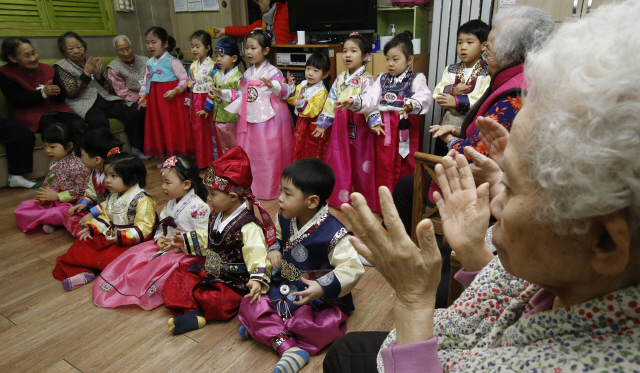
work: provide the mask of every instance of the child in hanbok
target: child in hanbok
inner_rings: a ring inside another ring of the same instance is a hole
[[[239,319],[242,324],[239,330],[242,339],[253,338],[273,349],[282,357],[273,372],[298,372],[311,357],[345,333],[347,316],[354,308],[351,292],[365,271],[356,251],[349,241],[349,231],[330,213],[326,200],[331,194],[335,179],[331,168],[317,159],[307,158],[296,162],[286,168],[282,176],[282,193],[279,199],[280,211],[276,224],[277,242],[269,247],[268,260],[274,268],[272,280],[267,295],[256,303],[244,298],[240,306]]]
[[[167,279],[175,269],[181,266],[189,266],[199,259],[205,252],[208,240],[208,225],[210,209],[200,196],[207,198],[207,191],[200,178],[198,165],[193,158],[182,156],[172,156],[163,163],[162,173],[162,188],[169,201],[160,214],[160,221],[153,240],[146,241],[131,248],[117,258],[102,271],[93,286],[93,298],[96,305],[102,307],[116,307],[124,305],[135,304],[146,310],[150,310],[163,304],[162,289]]]
[[[138,157],[132,154],[122,153],[115,147],[109,153],[104,165],[105,179],[105,186],[111,193],[102,205],[102,214],[88,222],[78,234],[78,238],[64,255],[57,257],[53,273],[54,277],[62,282],[63,290],[72,291],[92,281],[95,277],[94,270],[102,270],[117,257],[131,247],[148,239],[155,229],[157,200],[142,189],[146,184],[146,167]]]
[[[166,30],[160,27],[152,27],[145,34],[147,48],[152,56],[147,63],[145,77],[139,95],[139,105],[147,108],[145,116],[145,124],[144,155],[166,157],[173,155],[195,156],[195,151],[192,142],[193,138],[188,109],[185,100],[187,96],[183,93],[187,86],[188,76],[180,60],[168,54],[175,48],[175,39],[167,34]]]
[[[230,113],[224,109],[231,103],[216,97],[210,90],[206,100],[204,109],[196,114],[207,117],[213,111],[213,116],[211,120],[213,124],[213,133],[216,147],[218,151],[218,155],[222,155],[230,149],[237,146],[237,128],[238,114]],[[242,77],[242,72],[238,69],[238,65],[242,63],[246,71],[246,66],[241,56],[236,40],[230,37],[226,37],[217,42],[215,49],[215,59],[219,69],[214,74],[212,87],[223,89],[238,90],[239,82]]]
[[[325,133],[315,123],[324,106],[328,93],[322,81],[329,76],[330,62],[328,57],[321,53],[314,53],[307,60],[305,70],[305,80],[299,84],[283,85],[279,89],[286,90],[285,97],[290,105],[295,107],[294,111],[297,116],[296,127],[294,132],[293,161],[311,157],[324,161],[330,136],[330,129]],[[280,83],[272,83],[273,86]],[[269,86],[270,82],[265,84]]]
[[[352,96],[340,105],[358,113],[367,113],[377,108],[381,115],[375,118],[374,125],[384,126],[384,134],[375,138],[375,183],[377,211],[381,211],[377,194],[379,187],[384,185],[392,191],[401,177],[415,172],[415,161],[412,155],[420,149],[419,138],[419,115],[427,113],[431,102],[431,94],[427,86],[425,76],[421,73],[414,73],[410,66],[414,60],[413,51],[412,36],[409,30],[395,37],[385,45],[384,52],[387,59],[388,73],[379,75],[374,85],[364,92]]]
[[[40,225],[45,233],[52,233],[59,226],[64,225],[64,216],[72,205],[84,195],[87,179],[89,172],[78,156],[80,152],[73,126],[67,123],[58,123],[47,128],[42,135],[44,150],[51,160],[49,172],[45,178],[43,185],[36,193],[35,199],[31,199],[20,203],[14,212],[17,225],[24,233]]]
[[[80,144],[81,150],[81,159],[83,163],[90,170],[90,173],[84,196],[73,206],[69,208],[63,219],[64,225],[73,236],[77,236],[84,225],[90,220],[99,216],[102,210],[101,204],[105,201],[109,193],[104,183],[105,176],[104,171],[104,163],[107,157],[108,152],[112,149],[121,147],[122,143],[113,135],[109,129],[102,128],[89,131],[84,135]]]
[[[199,168],[205,168],[214,160],[218,158],[218,151],[215,143],[213,139],[213,132],[208,120],[204,117],[198,115],[205,107],[205,102],[208,96],[209,88],[213,82],[213,76],[218,68],[215,62],[211,57],[213,53],[212,42],[211,36],[204,31],[198,30],[191,35],[191,50],[196,60],[191,65],[188,72],[189,76],[189,85],[191,89],[190,98],[190,116],[193,136],[192,143],[195,150],[197,163]]]
[[[225,108],[228,112],[239,114],[237,134],[237,144],[243,148],[247,153],[251,162],[253,181],[251,188],[258,199],[272,200],[279,196],[279,180],[281,172],[291,163],[293,132],[293,125],[291,116],[286,103],[282,101],[284,90],[274,93],[265,85],[265,81],[277,81],[282,84],[286,81],[281,72],[266,59],[271,45],[271,34],[261,29],[257,29],[248,34],[246,41],[245,54],[252,65],[243,75],[239,84],[239,90],[212,88],[215,96],[232,103]]]
[[[353,192],[359,192],[365,197],[370,208],[374,211],[379,211],[376,206],[374,143],[374,136],[383,134],[382,126],[378,125],[380,113],[375,108],[366,115],[358,114],[336,105],[353,95],[358,94],[374,84],[375,80],[371,74],[365,71],[365,65],[371,50],[371,43],[366,42],[363,37],[356,33],[352,33],[345,41],[343,49],[343,61],[348,69],[336,78],[330,91],[322,112],[318,118],[316,123],[318,127],[317,132],[321,134],[331,127],[331,133],[323,136],[329,136],[329,143],[325,162],[330,165],[334,172],[336,181],[333,193],[328,200],[329,205],[339,209],[342,204],[349,202],[349,195]]]
[[[237,313],[243,297],[254,301],[268,290],[271,266],[266,263],[267,245],[275,242],[276,232],[269,215],[251,193],[250,186],[252,181],[251,168],[247,155],[242,148],[236,146],[216,160],[207,170],[204,183],[209,193],[208,202],[214,211],[209,220],[209,239],[205,257],[193,264],[181,266],[173,272],[165,284],[163,291],[165,306],[176,316],[168,320],[169,333],[176,335],[204,327],[207,320],[229,320]],[[254,214],[254,206],[258,206],[266,232],[266,239],[263,229],[263,225]]]

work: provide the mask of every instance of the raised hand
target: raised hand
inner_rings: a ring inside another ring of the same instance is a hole
[[[263,77],[259,79],[261,80],[263,85],[269,88],[272,88],[273,86],[273,84],[271,80],[265,77]]]
[[[101,72],[102,64],[101,59],[100,57],[96,57],[94,60],[93,73],[95,77],[95,78],[99,80],[101,77]]]
[[[290,72],[287,72],[287,84],[290,85],[294,85],[296,83],[295,78]]]
[[[292,304],[298,305],[302,305],[307,304],[312,301],[321,297],[324,296],[324,290],[320,284],[316,281],[309,280],[303,277],[302,276],[301,281],[309,286],[305,290],[296,292],[292,294],[301,298]]]
[[[476,125],[480,130],[479,137],[488,151],[491,159],[493,159],[502,168],[501,160],[509,138],[509,131],[497,121],[487,117],[478,117],[476,120]]]
[[[354,100],[353,98],[349,98],[349,99],[341,101],[336,101],[336,107],[338,108],[342,108],[347,109],[353,106]]]
[[[490,195],[492,198],[498,195],[502,191],[504,187],[501,182],[502,178],[502,171],[497,163],[468,145],[464,150],[465,154],[473,161],[470,166],[476,185],[479,185],[485,183],[489,183]]]

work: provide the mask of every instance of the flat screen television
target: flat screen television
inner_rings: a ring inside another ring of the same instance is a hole
[[[362,33],[374,33],[377,29],[377,0],[288,0],[289,21],[291,34],[296,34],[296,31],[304,31],[308,34],[316,35],[335,34],[348,34],[354,31]]]

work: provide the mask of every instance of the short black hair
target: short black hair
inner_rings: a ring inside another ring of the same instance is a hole
[[[462,25],[458,28],[457,35],[459,37],[461,33],[466,34],[475,35],[478,39],[481,44],[487,41],[489,33],[490,33],[491,29],[486,23],[481,20],[477,19],[478,20],[472,20]]]
[[[260,45],[262,49],[271,48],[273,34],[269,31],[267,31],[260,29],[255,29],[248,34],[247,39],[251,38],[257,41],[259,45]]]
[[[99,157],[106,159],[109,151],[115,147],[122,148],[123,144],[111,131],[105,128],[101,128],[97,129],[91,130],[84,134],[81,141],[80,146],[90,157]]]
[[[387,55],[390,49],[396,47],[400,47],[400,48],[407,59],[414,54],[412,39],[413,39],[413,34],[407,30],[402,33],[395,36],[388,42],[385,45],[384,50],[384,54]]]
[[[107,166],[111,166],[117,175],[121,177],[125,185],[130,187],[137,184],[143,189],[146,185],[146,181],[147,171],[145,166],[141,159],[135,155],[128,153],[122,152],[107,157],[104,164],[104,168],[106,171]]]
[[[307,197],[311,195],[318,195],[322,206],[331,195],[335,184],[335,178],[334,173],[330,166],[315,158],[306,158],[296,161],[284,169],[282,176],[282,180],[288,180]]]
[[[366,41],[364,37],[358,34],[352,34],[347,37],[344,42],[345,43],[350,40],[354,41],[358,46],[362,52],[363,56],[372,52],[371,47],[371,43]]]
[[[81,156],[80,147],[78,142],[82,137],[85,130],[84,126],[69,122],[63,122],[61,123],[56,123],[49,126],[42,132],[42,141],[51,144],[57,143],[62,145],[65,149],[68,143],[73,143],[73,151],[76,156]]]
[[[72,31],[67,31],[57,39],[57,42],[60,53],[64,56],[66,56],[66,48],[65,43],[67,38],[74,38],[80,42],[83,46],[86,52],[87,50],[87,43],[76,33]]]
[[[176,166],[171,168],[175,171],[179,179],[183,182],[189,180],[194,191],[204,202],[208,196],[208,192],[202,178],[199,175],[199,169],[196,161],[194,158],[185,156],[176,156],[177,159]]]
[[[191,35],[190,40],[192,40],[195,38],[199,40],[204,46],[206,50],[207,45],[209,48],[209,52],[208,50],[207,54],[210,58],[212,56],[214,51],[214,47],[212,44],[212,39],[210,35],[211,34],[209,34],[203,30],[197,30]]]
[[[0,60],[10,65],[15,65],[15,63],[9,59],[9,56],[17,58],[17,48],[24,43],[32,45],[29,39],[22,37],[10,37],[4,39],[1,46]]]
[[[309,57],[306,62],[306,66],[314,67],[320,69],[324,73],[329,72],[331,65],[330,59],[326,55],[322,53],[316,52]]]
[[[175,49],[176,45],[176,40],[171,36],[168,33],[163,27],[155,26],[148,29],[145,33],[145,37],[150,34],[156,36],[163,43],[168,42],[168,46],[167,51],[170,53]]]

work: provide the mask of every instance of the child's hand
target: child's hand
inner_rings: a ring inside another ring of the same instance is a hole
[[[455,109],[456,107],[456,102],[454,96],[453,96],[449,94],[441,94],[436,97],[435,101],[443,108],[448,109]]]
[[[277,250],[272,250],[274,251],[270,251],[267,255],[267,258],[273,267],[276,268],[281,267],[282,254],[281,252]]]
[[[454,95],[458,95],[462,94],[469,93],[471,86],[467,85],[463,83],[460,83],[454,87],[452,91],[453,96]]]
[[[318,282],[309,280],[303,277],[300,280],[309,286],[303,291],[294,292],[293,295],[301,297],[298,301],[294,301],[293,304],[298,305],[303,305],[308,303],[323,296],[324,296],[324,290]]]
[[[93,215],[90,213],[86,215],[79,221],[78,225],[84,228],[87,223],[91,220],[93,219]]]
[[[338,108],[342,108],[347,109],[353,106],[354,101],[353,98],[349,98],[349,99],[342,101],[337,101],[336,103],[336,107]]]
[[[163,252],[168,244],[168,243],[167,239],[161,237],[156,241],[156,245],[159,250],[163,250]]]
[[[58,201],[59,200],[58,193],[51,189],[46,189],[41,187],[36,193],[36,199],[42,202],[54,201]]]
[[[87,206],[84,204],[77,204],[68,209],[67,215],[72,215],[77,212],[80,212],[86,209]]]
[[[184,240],[181,234],[177,233],[172,237],[168,237],[162,236],[160,237],[163,238],[167,240],[167,244],[165,246],[164,250],[173,250],[177,252],[180,252],[182,247],[184,244]]]
[[[287,72],[287,83],[288,85],[292,85],[296,83],[295,78],[290,72]]]
[[[255,280],[250,280],[246,286],[251,290],[248,294],[243,297],[246,298],[251,298],[250,304],[253,304],[255,302],[256,298],[260,304],[261,300],[261,283]]]
[[[170,100],[174,98],[178,93],[176,90],[173,89],[168,91],[162,96],[164,97],[168,100]]]
[[[139,111],[141,107],[147,107],[147,101],[145,96],[140,96],[138,100],[138,109]]]
[[[408,112],[409,114],[412,110],[413,112],[413,105],[410,103],[405,103],[403,107],[403,108],[400,109],[399,114],[399,115],[401,119],[404,115],[404,118],[408,118]]]
[[[313,136],[316,137],[323,137],[326,130],[319,126],[314,122],[311,123],[316,125],[316,127],[312,133]]]
[[[459,134],[459,129],[456,127],[452,125],[435,125],[430,127],[429,133],[434,133],[433,137],[436,138],[447,135],[448,134],[452,134],[457,137]]]
[[[386,124],[382,123],[380,124],[375,126],[370,129],[377,135],[387,136],[383,129],[382,127]]]
[[[265,77],[262,77],[260,80],[262,81],[263,85],[269,88],[272,88],[273,86],[273,84],[271,80]]]
[[[215,97],[220,98],[222,97],[222,89],[214,87],[211,87],[210,90],[213,94]]]
[[[90,231],[88,227],[84,227],[78,234],[78,236],[77,236],[80,241],[84,241],[92,238],[91,237]]]
[[[205,120],[208,116],[210,114],[205,111],[206,110],[201,110],[201,111],[196,112],[196,115],[200,116],[198,117],[204,116]]]
[[[112,244],[116,244],[117,242],[117,235],[110,236],[105,234],[105,238],[106,242]]]

